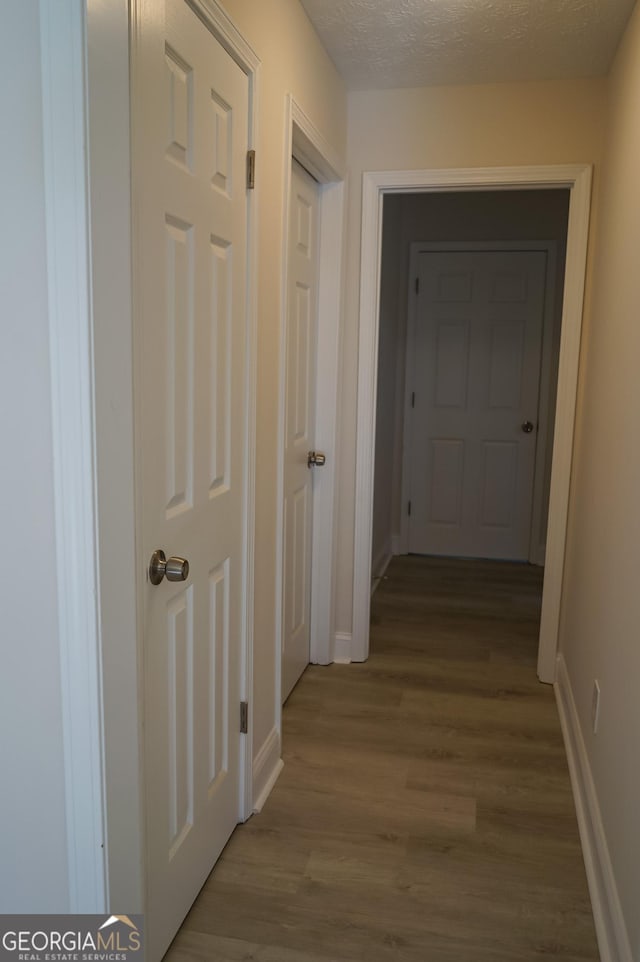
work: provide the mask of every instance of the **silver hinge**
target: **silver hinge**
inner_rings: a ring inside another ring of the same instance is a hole
[[[248,702],[242,701],[240,707],[240,732],[246,734],[248,733]]]
[[[416,277],[415,282],[415,291],[417,295],[419,292],[419,288],[420,284],[419,277]]]
[[[412,505],[412,501],[408,501],[408,516],[411,516]]]
[[[255,189],[255,175],[256,153],[254,149],[247,151],[247,189]]]
[[[415,392],[412,392],[411,399],[411,407],[414,408],[415,408]]]

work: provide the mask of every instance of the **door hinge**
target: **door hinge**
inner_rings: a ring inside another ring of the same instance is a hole
[[[240,732],[244,734],[248,734],[248,712],[249,708],[248,703],[249,702],[243,701],[240,706]]]
[[[255,176],[256,154],[255,150],[252,149],[247,151],[247,189],[255,189]]]
[[[412,503],[409,499],[408,504],[408,516],[411,516],[412,507]]]
[[[415,408],[415,392],[412,392],[411,399],[411,407],[414,408]]]
[[[416,277],[415,282],[415,293],[418,294],[419,292],[419,288],[420,284],[419,277]]]

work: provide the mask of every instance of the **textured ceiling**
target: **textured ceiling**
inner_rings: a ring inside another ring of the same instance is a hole
[[[349,89],[372,89],[448,84],[541,80],[604,75],[607,71],[636,0],[301,0],[304,7]]]

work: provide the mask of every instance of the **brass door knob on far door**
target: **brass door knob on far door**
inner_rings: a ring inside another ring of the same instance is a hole
[[[189,562],[184,558],[173,556],[167,559],[163,549],[157,549],[152,554],[148,570],[150,583],[154,585],[159,585],[166,576],[168,581],[175,582],[187,581],[189,573]]]
[[[534,425],[533,423],[529,421],[525,421],[522,425],[522,430],[523,432],[528,434],[532,433],[534,429]]]
[[[322,453],[314,451],[309,451],[307,459],[307,464],[310,469],[313,465],[314,466],[320,467],[325,465],[326,461],[326,456]]]

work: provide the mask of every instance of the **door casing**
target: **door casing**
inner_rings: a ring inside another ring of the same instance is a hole
[[[559,187],[570,190],[570,199],[562,325],[554,438],[547,547],[539,644],[538,675],[542,682],[555,682],[561,597],[566,540],[585,280],[591,197],[592,168],[588,165],[545,166],[365,172],[363,176],[361,269],[357,414],[358,426],[356,463],[352,638],[350,647],[352,660],[364,661],[369,655],[369,619],[371,584],[371,558],[379,301],[383,202],[385,194],[467,190],[545,189]]]
[[[410,246],[408,311],[405,357],[405,388],[408,383],[409,362],[412,355],[416,318],[416,300],[413,294],[413,279],[417,274],[418,258],[421,252],[490,251],[544,251],[547,255],[547,265],[545,283],[545,300],[542,341],[542,358],[539,391],[538,422],[539,426],[536,435],[536,454],[532,503],[531,531],[529,549],[529,562],[538,565],[544,565],[544,546],[534,540],[536,530],[540,529],[543,505],[544,485],[544,453],[546,449],[548,430],[550,376],[555,300],[555,287],[557,272],[557,244],[554,240],[542,241],[500,241],[412,242]],[[409,501],[410,447],[405,443],[403,455],[401,494],[403,505]],[[399,545],[400,553],[408,553],[408,517],[403,510],[401,514],[401,527]],[[405,434],[410,415],[410,397],[405,389],[403,416]]]
[[[131,316],[127,295],[130,266],[117,224],[110,220],[95,182],[100,180],[108,191],[118,173],[120,139],[123,135],[128,147],[128,78],[123,118],[114,114],[113,168],[106,164],[90,107],[102,77],[111,69],[116,75],[108,94],[119,97],[122,44],[110,44],[108,67],[103,61],[105,35],[112,27],[126,50],[124,77],[128,77],[128,20],[125,1],[97,11],[70,0],[53,5],[40,0],[43,155],[45,186],[52,441],[60,674],[67,839],[66,877],[70,904],[77,913],[103,912],[110,882],[105,848],[108,828],[106,780],[110,768],[104,752],[104,734],[107,729],[101,702],[104,673],[112,668],[111,653],[107,648],[100,596],[110,596],[114,578],[122,592],[110,623],[116,638],[122,611],[129,613],[135,633],[135,610],[129,603],[133,531],[125,526],[121,567],[102,582],[99,566],[105,544],[99,537],[100,506],[97,492],[103,455],[109,447],[118,413],[108,403],[97,354],[104,345],[98,325],[105,320],[105,275],[95,271],[93,240],[101,252],[113,252],[115,271],[124,267],[122,284],[109,290],[118,334],[121,319]],[[140,852],[133,853],[130,882],[124,894],[131,899],[129,912],[141,911]],[[127,397],[127,358],[114,367],[113,398]],[[135,666],[133,676],[122,666],[123,715],[129,714],[129,696],[136,691]],[[119,202],[128,194],[128,158],[124,177],[114,196],[115,220],[121,212]],[[105,432],[98,446],[95,411],[102,405]],[[125,473],[132,460],[128,456],[126,426],[121,437]],[[86,64],[87,39],[98,41],[97,51]],[[137,716],[134,709],[132,754],[137,760]],[[122,493],[121,478],[115,476],[114,500]],[[126,491],[118,522],[124,521],[128,507]],[[95,108],[106,113],[112,105],[106,100]],[[87,142],[99,148],[87,160]],[[135,788],[127,800],[137,812]],[[113,536],[124,533],[119,522]]]

